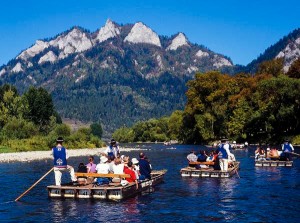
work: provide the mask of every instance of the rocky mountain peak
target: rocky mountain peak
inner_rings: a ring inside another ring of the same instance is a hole
[[[124,42],[141,43],[146,43],[154,45],[161,47],[161,43],[159,38],[157,34],[148,27],[141,22],[137,22],[132,28],[129,34],[125,37]]]
[[[24,50],[21,54],[16,57],[16,59],[21,59],[26,60],[32,57],[33,57],[44,50],[45,48],[49,47],[49,43],[41,40],[37,40],[35,44],[31,47],[26,50]]]
[[[167,50],[175,50],[179,47],[184,46],[184,45],[189,46],[188,41],[186,37],[183,33],[179,33],[172,41],[170,45],[167,48]]]
[[[283,58],[284,60],[284,72],[287,72],[289,69],[292,63],[300,57],[300,37],[298,37],[298,38],[291,42],[282,50],[277,54],[276,58]]]
[[[59,58],[63,58],[72,53],[77,52],[81,52],[91,48],[93,46],[91,41],[87,34],[78,28],[76,27],[69,32],[67,34],[58,36],[55,40],[51,40],[49,44],[52,46],[58,47],[62,51],[59,56]]]
[[[110,38],[112,38],[120,34],[120,29],[114,22],[109,19],[106,22],[105,26],[101,27],[101,28],[98,33],[96,39],[96,41],[103,42]]]

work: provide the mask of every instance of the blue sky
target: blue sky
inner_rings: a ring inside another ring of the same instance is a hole
[[[120,24],[134,23],[141,21],[151,28],[160,35],[170,36],[178,32],[185,33],[190,42],[204,45],[215,52],[224,54],[232,59],[234,63],[246,65],[262,53],[267,48],[295,29],[300,27],[300,1],[292,0],[281,1],[261,0],[244,1],[240,0],[217,0],[213,1],[189,0],[160,0],[156,1],[128,0],[116,1],[88,0],[56,0],[46,1],[29,0],[15,1],[3,1],[1,5],[0,22],[0,66],[17,56],[21,51],[31,46],[38,39],[50,38],[76,25],[83,27],[93,32],[103,26],[108,18]]]

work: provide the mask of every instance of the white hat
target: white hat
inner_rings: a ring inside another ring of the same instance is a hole
[[[108,161],[108,158],[105,156],[101,156],[100,159],[101,163],[104,163]]]
[[[136,158],[132,158],[132,160],[131,160],[134,165],[138,164],[139,162]]]

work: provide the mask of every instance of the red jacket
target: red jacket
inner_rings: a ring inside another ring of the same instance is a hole
[[[130,176],[130,178],[124,178],[129,182],[135,182],[136,178],[135,172],[127,167],[124,168],[124,173],[127,174],[131,175]]]

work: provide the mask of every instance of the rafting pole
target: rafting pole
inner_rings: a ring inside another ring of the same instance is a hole
[[[53,166],[50,170],[37,181],[28,189],[22,194],[17,198],[14,200],[17,201],[27,193],[35,186],[42,180],[52,171],[54,167]]]
[[[234,164],[234,163],[231,164],[235,167],[233,168],[236,168],[235,170],[238,177],[240,178],[239,174],[236,167]]]
[[[296,156],[300,156],[300,154],[292,152],[287,152],[289,153]]]

